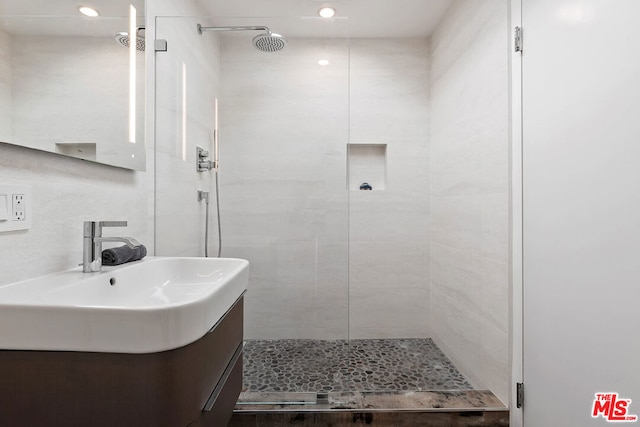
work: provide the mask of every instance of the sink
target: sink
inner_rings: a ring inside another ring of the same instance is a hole
[[[148,257],[140,261],[113,267],[103,267],[101,272],[83,273],[81,267],[16,283],[0,286],[0,349],[132,353],[153,353],[179,348],[200,339],[219,321],[245,291],[248,283],[248,260],[228,258],[200,258]]]

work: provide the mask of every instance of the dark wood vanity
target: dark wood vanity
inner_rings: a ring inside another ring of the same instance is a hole
[[[183,347],[158,353],[140,354],[46,351],[0,350],[0,426],[26,427],[43,426],[139,427],[226,426],[242,386],[243,297],[240,297],[224,316],[204,337]]]

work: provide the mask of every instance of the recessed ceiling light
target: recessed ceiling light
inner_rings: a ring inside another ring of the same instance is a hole
[[[324,66],[329,65],[329,61],[325,59],[320,59],[319,61],[318,59],[318,64],[322,66]]]
[[[95,9],[87,6],[78,6],[78,11],[82,14],[89,17],[95,17],[99,16],[99,12]]]
[[[335,9],[331,7],[324,7],[318,10],[318,15],[322,17],[323,18],[330,18],[334,17],[336,13],[336,9]]]

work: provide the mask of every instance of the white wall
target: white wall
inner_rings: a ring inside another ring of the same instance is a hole
[[[428,57],[429,45],[427,39],[352,39],[350,54],[350,143],[386,143],[386,184],[383,191],[350,191],[349,234],[349,276],[350,338],[379,338],[428,337],[430,312],[429,289],[429,225],[430,221],[429,198],[429,90],[428,85],[429,63]]]
[[[490,389],[506,403],[509,399],[509,193],[508,50],[507,3],[503,0],[461,0],[455,2],[431,38],[431,189],[432,193],[431,292],[433,338],[464,374],[477,386]]]

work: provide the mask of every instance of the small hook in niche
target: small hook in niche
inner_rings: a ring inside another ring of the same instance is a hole
[[[363,182],[360,186],[360,190],[372,190],[372,186],[366,182]]]

